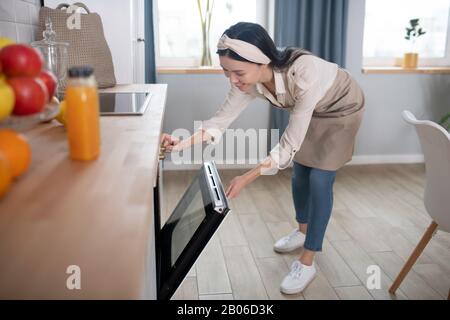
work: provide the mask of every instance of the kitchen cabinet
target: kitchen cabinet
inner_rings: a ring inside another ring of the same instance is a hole
[[[90,163],[69,160],[65,128],[54,121],[39,126],[25,133],[32,147],[33,159],[31,167],[12,187],[0,203],[0,299],[170,299],[202,251],[229,211],[227,200],[214,162],[204,163],[165,224],[161,227],[160,212],[162,180],[161,162],[159,158],[159,144],[167,89],[167,85],[120,85],[103,92],[152,92],[150,104],[144,116],[101,117],[101,156]]]
[[[65,128],[54,121],[40,125],[25,133],[30,142],[33,160],[28,172],[15,181],[7,194],[0,201],[0,299],[157,299],[155,250],[154,191],[157,175],[159,144],[167,92],[167,85],[162,84],[140,85],[121,85],[103,91],[116,92],[152,92],[152,97],[149,108],[143,116],[117,117],[101,117],[101,155],[96,161],[85,163],[69,160]],[[80,280],[80,289],[70,284],[77,281],[76,275]]]

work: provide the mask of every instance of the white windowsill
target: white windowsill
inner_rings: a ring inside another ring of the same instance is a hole
[[[379,66],[375,67],[362,67],[362,73],[367,74],[446,74],[450,73],[450,66],[444,66],[432,67],[422,66],[415,68],[406,68],[390,66]]]
[[[223,69],[219,67],[158,67],[157,70],[157,74],[223,74]]]

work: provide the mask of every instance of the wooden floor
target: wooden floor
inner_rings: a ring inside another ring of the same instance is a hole
[[[273,242],[296,227],[291,191],[291,169],[283,170],[276,176],[262,176],[242,191],[239,197],[231,201],[232,210],[208,245],[172,299],[423,299],[446,299],[450,288],[450,235],[441,231],[437,232],[394,296],[388,293],[389,287],[431,221],[424,208],[423,195],[425,177],[423,165],[373,165],[344,167],[338,172],[334,189],[334,207],[323,245],[323,252],[315,256],[318,275],[302,294],[288,296],[280,293],[279,286],[282,279],[288,272],[290,264],[301,255],[301,249],[289,254],[278,254],[273,251]],[[194,171],[164,171],[163,188],[164,192],[163,207],[165,217],[172,211],[194,175]],[[372,265],[380,266],[381,273],[381,288],[369,290],[366,285],[369,275],[367,268]],[[221,170],[220,174],[225,187],[234,176],[246,172],[239,170]]]

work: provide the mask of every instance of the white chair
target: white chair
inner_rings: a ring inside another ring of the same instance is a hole
[[[424,204],[427,212],[433,220],[390,288],[389,291],[393,295],[428,243],[437,229],[450,233],[450,209],[448,204],[448,200],[450,195],[450,134],[442,127],[431,121],[427,121],[417,120],[415,116],[409,111],[403,111],[402,116],[405,121],[415,126],[425,158],[426,183],[424,195]],[[450,290],[447,298],[450,300]]]

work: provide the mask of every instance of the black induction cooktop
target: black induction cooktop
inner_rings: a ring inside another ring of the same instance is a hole
[[[100,111],[101,116],[109,116],[132,115],[143,115],[148,108],[151,98],[152,94],[147,92],[148,93],[99,93]]]

